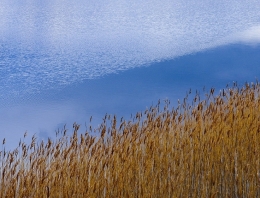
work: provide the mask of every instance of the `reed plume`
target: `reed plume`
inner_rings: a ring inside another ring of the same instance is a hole
[[[53,197],[57,198],[86,197],[260,197],[260,191],[260,87],[258,82],[252,84],[247,83],[241,88],[235,84],[222,90],[218,95],[213,88],[203,97],[197,94],[192,100],[187,96],[174,108],[170,108],[170,103],[167,99],[162,110],[160,104],[138,113],[129,121],[106,115],[98,130],[99,136],[90,135],[92,131],[87,131],[83,134],[78,133],[80,127],[76,122],[73,126],[73,133],[68,136],[66,127],[56,133],[56,138],[38,142],[34,135],[30,144],[25,144],[22,140],[14,151],[4,151],[5,138],[3,142],[3,148],[0,154],[0,197]]]

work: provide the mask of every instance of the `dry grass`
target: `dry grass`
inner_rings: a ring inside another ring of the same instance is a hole
[[[219,95],[214,95],[214,88],[205,96],[205,100],[200,100],[199,94],[195,97],[189,106],[187,97],[174,109],[169,110],[169,101],[166,101],[164,109],[160,110],[158,105],[136,115],[133,120],[128,122],[123,120],[119,123],[116,117],[106,116],[99,129],[100,137],[91,136],[89,130],[84,134],[78,134],[79,125],[74,124],[74,134],[70,136],[66,135],[66,128],[57,133],[57,139],[46,142],[37,142],[34,136],[30,145],[20,142],[18,148],[11,152],[1,151],[0,162],[0,197],[53,197],[57,198],[88,197],[260,197],[260,189],[260,84],[246,84],[241,89],[235,85],[222,91]]]

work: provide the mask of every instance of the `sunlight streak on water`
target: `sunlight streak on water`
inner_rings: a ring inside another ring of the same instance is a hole
[[[53,0],[39,1],[41,0],[19,2],[12,0],[2,0],[0,8],[0,98],[19,97],[27,93],[33,93],[52,88],[58,88],[73,83],[78,83],[86,79],[94,78],[111,73],[174,58],[179,56],[238,41],[248,41],[247,36],[243,37],[243,32],[254,27],[259,27],[260,19],[260,4],[258,0],[248,2],[231,0],[210,1],[202,0],[188,3],[181,0],[172,1],[166,0],[141,1],[97,0],[83,1]]]

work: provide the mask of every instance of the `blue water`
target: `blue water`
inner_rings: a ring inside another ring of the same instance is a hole
[[[180,0],[172,2],[167,0],[139,1],[126,2],[113,0],[105,1],[100,0],[83,2],[79,0],[73,1],[49,0],[43,1],[39,0],[18,2],[14,0],[2,0],[0,5],[0,140],[6,137],[8,146],[16,145],[26,130],[32,136],[35,132],[39,139],[54,136],[55,130],[67,123],[69,129],[75,121],[81,124],[82,132],[89,123],[89,117],[93,116],[93,125],[97,127],[105,113],[112,114],[128,119],[130,115],[156,104],[159,99],[171,99],[173,106],[177,99],[182,99],[190,88],[202,90],[202,87],[222,89],[229,83],[237,80],[241,85],[246,81],[253,81],[260,76],[260,27],[260,5],[258,1],[253,1],[249,3],[242,1],[219,1],[214,3],[203,0],[188,4]]]
[[[207,91],[212,87],[216,88],[216,92],[226,87],[227,83],[231,85],[235,80],[241,86],[246,82],[253,82],[260,77],[260,45],[253,47],[242,45],[229,45],[199,53],[183,56],[176,59],[154,64],[147,67],[142,67],[123,71],[117,74],[112,74],[96,79],[86,80],[80,83],[69,85],[61,89],[53,89],[34,94],[29,94],[25,97],[7,102],[8,101],[2,101],[0,117],[1,134],[1,138],[5,137],[9,140],[9,144],[15,145],[26,130],[32,136],[35,132],[40,140],[55,136],[55,130],[62,127],[67,123],[67,128],[72,130],[72,125],[75,121],[81,125],[81,132],[84,132],[90,125],[89,118],[93,115],[92,126],[98,127],[106,113],[113,115],[115,114],[119,118],[123,117],[129,120],[131,115],[157,104],[158,100],[170,99],[173,106],[177,104],[178,99],[182,100],[191,87],[193,94],[198,89],[203,96],[203,86]]]

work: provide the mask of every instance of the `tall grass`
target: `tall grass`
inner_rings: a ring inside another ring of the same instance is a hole
[[[18,148],[11,152],[1,151],[0,162],[0,197],[60,197],[64,198],[79,197],[260,197],[260,84],[254,84],[246,84],[240,89],[235,83],[231,88],[227,87],[218,94],[214,94],[214,88],[207,92],[202,100],[198,94],[191,100],[187,97],[174,108],[169,109],[169,101],[166,101],[163,109],[158,105],[136,115],[131,121],[119,120],[114,116],[106,115],[103,122],[98,130],[100,137],[90,136],[91,129],[84,134],[78,134],[79,125],[74,124],[74,135],[66,135],[67,129],[65,128],[57,133],[57,138],[46,142],[38,142],[34,136],[30,144],[20,142]]]

